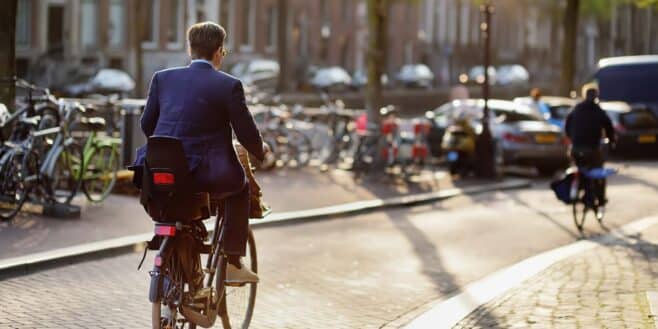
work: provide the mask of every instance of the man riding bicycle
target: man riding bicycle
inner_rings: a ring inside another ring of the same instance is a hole
[[[570,154],[577,167],[587,169],[604,167],[604,156],[601,147],[602,131],[605,131],[605,136],[609,139],[610,145],[614,145],[616,140],[614,131],[611,120],[598,104],[598,87],[594,84],[586,84],[582,90],[584,100],[576,105],[573,111],[567,116],[565,124],[565,132],[572,142]],[[605,180],[601,180],[599,188],[599,195],[602,206],[607,202],[605,191]]]
[[[227,51],[224,47],[226,32],[220,25],[209,22],[192,25],[187,32],[189,50],[192,60],[189,66],[163,70],[155,73],[152,79],[147,101],[141,121],[142,130],[146,136],[168,136],[178,138],[182,143],[194,187],[199,192],[206,192],[225,201],[223,209],[227,220],[223,250],[228,257],[228,264],[225,282],[234,284],[258,282],[258,276],[240,263],[240,257],[245,256],[250,208],[250,187],[245,176],[245,170],[236,155],[232,139],[233,132],[241,145],[261,162],[267,150],[246,104],[242,83],[238,79],[218,70]],[[190,249],[185,263],[193,274],[195,285],[201,286],[203,277],[198,252],[194,253],[191,241],[186,247]],[[144,166],[146,152],[146,145],[137,150],[135,166]]]

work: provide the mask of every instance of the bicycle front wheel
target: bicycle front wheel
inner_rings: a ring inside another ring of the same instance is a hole
[[[81,160],[81,147],[75,143],[71,143],[64,148],[57,156],[53,169],[48,180],[48,192],[52,201],[64,204],[69,204],[76,194],[78,190],[80,176]]]
[[[223,298],[221,303],[219,312],[221,316],[224,329],[238,328],[245,329],[249,327],[253,314],[256,299],[257,283],[251,283],[236,287],[229,287],[224,284],[225,276],[225,271],[227,263],[226,257],[223,257],[218,267],[217,286],[219,291],[224,291]],[[253,232],[249,228],[246,252],[246,257],[243,258],[243,265],[251,269],[254,273],[258,273],[256,247]]]
[[[83,167],[82,182],[83,191],[89,200],[95,202],[101,202],[107,197],[112,190],[116,182],[119,168],[119,155],[117,150],[111,146],[102,146],[95,149]]]
[[[12,151],[7,151],[0,160],[0,220],[10,220],[16,216],[25,202],[30,189],[25,180],[25,176],[28,172],[24,167],[23,157]]]

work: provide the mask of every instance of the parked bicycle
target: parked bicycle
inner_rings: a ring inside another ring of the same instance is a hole
[[[257,284],[251,283],[235,286],[226,285],[227,256],[222,251],[226,221],[218,207],[211,207],[209,193],[194,193],[190,187],[187,165],[182,145],[177,139],[166,137],[151,137],[148,141],[146,164],[142,173],[142,204],[156,223],[154,238],[148,243],[148,249],[157,250],[153,268],[150,272],[151,280],[148,298],[152,304],[152,329],[211,327],[220,318],[224,328],[248,328],[252,317],[256,298]],[[254,234],[249,230],[245,264],[254,272],[258,270]],[[206,244],[208,233],[201,221],[212,214],[219,214],[210,241]],[[194,274],[201,266],[200,254],[205,255],[203,282],[199,282]]]

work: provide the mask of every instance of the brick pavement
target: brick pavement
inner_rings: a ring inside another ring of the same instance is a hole
[[[646,295],[647,291],[658,291],[658,227],[653,227],[641,234],[630,236],[620,236],[610,239],[598,240],[599,246],[557,263],[513,290],[481,306],[452,328],[656,328]]]

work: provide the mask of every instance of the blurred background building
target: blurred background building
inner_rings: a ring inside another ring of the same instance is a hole
[[[209,20],[218,22],[227,28],[229,36],[227,41],[231,54],[227,59],[227,67],[241,61],[261,58],[277,60],[279,12],[278,0],[18,0],[17,35],[17,69],[19,75],[44,85],[53,85],[75,79],[101,67],[120,68],[137,77],[142,76],[142,91],[152,73],[166,67],[184,65],[188,62],[185,39],[185,28],[195,22]],[[435,73],[437,86],[457,83],[459,74],[481,63],[480,30],[481,15],[479,6],[470,0],[423,0],[419,1],[397,1],[390,7],[387,70],[391,76],[404,64],[425,63]],[[307,77],[309,68],[338,65],[350,72],[364,69],[368,34],[366,5],[364,0],[287,0],[286,5],[287,61],[294,87]],[[563,1],[547,0],[535,1],[495,0],[492,41],[494,64],[521,64],[528,68],[534,81],[545,82],[556,80],[559,72]],[[579,24],[577,76],[587,77],[599,58],[614,55],[658,53],[658,22],[654,8],[638,8],[632,5],[620,5],[591,11]]]

